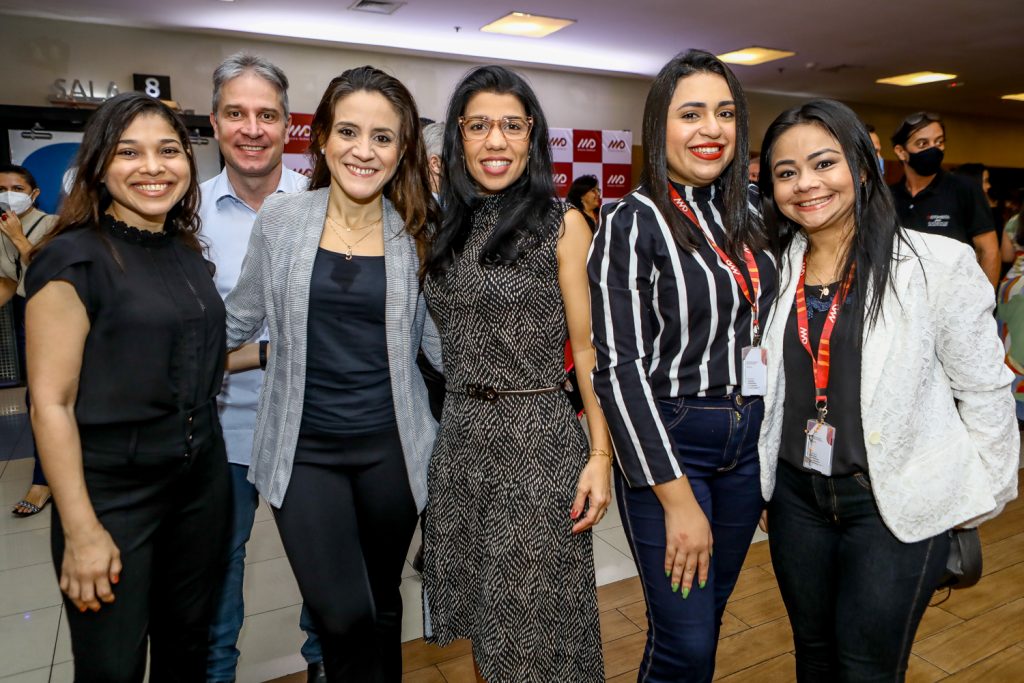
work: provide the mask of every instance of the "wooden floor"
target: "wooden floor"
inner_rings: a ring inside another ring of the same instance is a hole
[[[913,683],[948,682],[1019,683],[1024,680],[1024,482],[1019,496],[1000,517],[981,526],[984,555],[984,578],[975,588],[955,592],[941,605],[929,607],[919,629],[912,652],[907,680]],[[795,680],[792,635],[772,569],[766,541],[752,546],[724,618],[715,679],[726,683],[781,683]],[[634,683],[646,636],[646,620],[641,588],[636,577],[598,588],[607,681],[618,683]],[[468,642],[461,642],[442,649],[417,640],[404,644],[404,683],[474,683],[473,668]],[[303,683],[304,673],[277,679],[275,683]]]

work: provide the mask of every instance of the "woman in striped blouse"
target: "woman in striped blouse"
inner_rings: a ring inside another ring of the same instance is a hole
[[[749,200],[747,110],[742,88],[727,67],[710,53],[692,50],[669,61],[652,85],[644,111],[643,142],[646,166],[640,187],[604,212],[589,258],[596,365],[593,384],[608,421],[620,465],[616,478],[617,499],[644,588],[650,627],[639,678],[645,682],[712,681],[720,622],[763,507],[759,486],[757,439],[762,417],[765,374],[759,331],[777,290],[776,265],[767,252],[761,220]]]

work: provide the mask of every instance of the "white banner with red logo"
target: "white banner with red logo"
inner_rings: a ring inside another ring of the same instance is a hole
[[[597,177],[604,202],[613,201],[624,197],[632,188],[632,132],[624,130],[595,130],[551,128],[549,132],[549,143],[553,164],[553,177],[560,197],[565,198],[573,179],[585,175],[593,175]]]

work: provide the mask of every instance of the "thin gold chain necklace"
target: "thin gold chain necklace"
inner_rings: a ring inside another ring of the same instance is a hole
[[[345,260],[352,260],[353,256],[354,248],[370,236],[375,233],[371,230],[367,231],[364,235],[351,244],[343,237],[341,232],[335,227],[336,221],[327,215],[328,225],[338,238],[344,243],[348,250],[345,256]],[[371,223],[354,230],[361,230],[371,228],[383,219],[379,218]],[[354,229],[346,229],[350,232]]]

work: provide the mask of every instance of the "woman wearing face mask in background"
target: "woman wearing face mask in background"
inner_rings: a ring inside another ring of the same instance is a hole
[[[11,300],[19,363],[23,381],[25,377],[24,297],[23,278],[31,250],[55,225],[57,217],[43,212],[33,205],[41,193],[33,176],[25,167],[14,165],[0,165],[0,265],[0,308]],[[33,448],[35,463],[31,485],[23,498],[12,508],[12,514],[19,517],[31,516],[41,511],[50,502],[50,491],[40,464],[37,450]]]
[[[589,259],[594,344],[598,353],[593,385],[607,416],[621,472],[616,472],[616,495],[644,589],[650,628],[638,679],[647,683],[711,682],[721,621],[763,507],[759,485],[757,438],[763,412],[764,373],[759,328],[766,318],[776,291],[776,269],[749,193],[746,102],[740,85],[726,65],[707,52],[692,50],[668,62],[651,86],[644,112],[643,143],[646,169],[639,188],[604,212]]]

